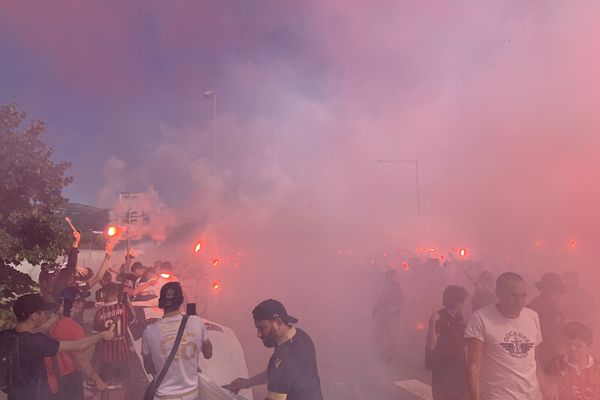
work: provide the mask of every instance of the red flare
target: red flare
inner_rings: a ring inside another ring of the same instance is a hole
[[[161,273],[160,276],[165,279],[168,279],[172,276],[168,273]]]
[[[112,237],[116,236],[119,230],[118,227],[114,226],[108,226],[106,230],[106,236],[111,237]]]
[[[425,329],[425,323],[421,321],[419,321],[416,325],[416,329],[420,331],[424,331]]]
[[[213,259],[212,262],[212,266],[215,267],[219,264],[219,260],[217,259]]]
[[[215,280],[215,281],[212,282],[212,289],[215,290],[219,289],[220,287],[220,286],[219,282]]]
[[[194,248],[194,252],[198,252],[202,249],[203,245],[202,241],[198,241],[195,246]]]

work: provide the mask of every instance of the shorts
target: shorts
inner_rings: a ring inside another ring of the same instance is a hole
[[[130,372],[129,363],[128,359],[123,361],[116,362],[110,363],[101,363],[99,370],[99,375],[102,380],[107,383],[121,382],[126,381],[130,378]]]

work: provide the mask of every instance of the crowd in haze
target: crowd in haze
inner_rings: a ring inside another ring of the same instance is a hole
[[[544,273],[534,285],[537,294],[528,300],[528,283],[516,272],[502,272],[497,278],[478,263],[428,259],[420,263],[413,259],[411,275],[407,262],[400,268],[387,270],[375,290],[371,318],[377,350],[386,366],[405,362],[409,338],[406,334],[407,320],[419,314],[424,319],[413,327],[425,335],[424,367],[431,371],[431,387],[433,400],[547,399],[554,400],[600,399],[600,368],[593,356],[597,311],[594,296],[581,286],[577,272]],[[0,333],[0,384],[11,399],[84,399],[84,392],[99,399],[122,399],[134,397],[132,389],[135,372],[132,368],[133,342],[142,338],[141,355],[146,373],[154,377],[145,398],[162,398],[196,399],[200,397],[198,379],[199,357],[212,358],[213,350],[206,327],[193,308],[183,315],[184,291],[170,261],[155,261],[150,268],[128,255],[120,267],[113,267],[111,260],[114,240],[108,239],[104,259],[96,272],[77,265],[80,234],[73,229],[74,242],[67,252],[67,265],[42,264],[39,279],[41,294],[22,295],[13,305],[16,327]],[[264,384],[268,385],[268,399],[320,400],[322,396],[314,346],[309,336],[296,325],[298,321],[277,300],[267,300],[258,305],[252,313],[259,337],[265,346],[275,349],[266,371],[249,378],[237,378],[223,388],[232,396],[241,390]],[[435,311],[429,308],[444,274],[450,272],[450,279],[468,281],[467,287],[451,284],[444,288],[440,296],[442,307]],[[408,290],[411,285],[421,291],[427,281],[431,291],[424,297]],[[82,317],[85,309],[93,309],[94,316],[90,322]],[[88,300],[94,290],[95,301]],[[427,324],[425,316],[431,313]]]
[[[17,326],[0,332],[0,387],[10,400],[79,400],[94,398],[102,400],[141,398],[135,387],[135,351],[133,342],[141,338],[141,353],[143,368],[152,379],[143,394],[144,399],[171,399],[190,400],[202,398],[198,375],[200,356],[211,359],[214,352],[206,324],[196,315],[194,303],[183,315],[184,292],[170,262],[155,261],[153,267],[147,267],[127,256],[124,264],[115,270],[110,263],[115,240],[108,238],[104,260],[95,274],[88,268],[77,268],[80,234],[73,228],[74,241],[66,253],[68,262],[63,266],[46,263],[42,265],[39,280],[41,292],[21,296],[12,304]],[[288,314],[282,303],[269,298],[256,306],[252,312],[258,336],[266,347],[275,349],[265,371],[250,378],[239,377],[223,388],[223,399],[233,398],[239,391],[267,383],[270,399],[290,398],[322,400],[314,343],[303,330],[295,326],[298,320]],[[93,321],[85,321],[83,310],[94,308]],[[95,302],[87,300],[95,289]],[[85,336],[90,329],[94,333]],[[216,349],[227,353],[228,349]]]
[[[561,275],[551,272],[544,273],[534,285],[537,293],[529,298],[528,285],[522,276],[513,272],[503,272],[495,279],[490,272],[483,270],[474,278],[465,270],[472,283],[470,288],[454,285],[446,285],[441,296],[442,307],[431,314],[426,332],[425,367],[431,371],[432,395],[434,400],[491,399],[555,399],[559,400],[600,399],[600,366],[593,357],[597,309],[594,296],[580,285],[578,272],[568,271]],[[402,314],[409,314],[416,298],[406,300],[399,272],[391,269],[386,274],[373,311],[377,327],[376,336],[383,358],[391,363],[402,359],[406,346],[402,346]],[[464,318],[468,311],[470,318]]]

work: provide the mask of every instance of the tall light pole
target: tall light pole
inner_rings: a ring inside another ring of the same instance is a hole
[[[205,98],[212,98],[213,104],[213,165],[216,166],[217,141],[217,96],[214,90],[208,90],[203,93]]]
[[[421,212],[420,189],[419,174],[419,164],[418,160],[398,160],[394,159],[394,160],[381,159],[376,162],[383,164],[392,164],[409,163],[414,164],[415,168],[416,188],[417,214],[420,218]]]

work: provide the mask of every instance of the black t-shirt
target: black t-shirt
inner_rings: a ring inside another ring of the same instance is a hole
[[[44,400],[48,398],[49,392],[44,361],[44,357],[50,357],[57,354],[60,342],[41,333],[36,333],[22,332],[18,333],[13,329],[0,331],[0,341],[7,341],[16,348],[17,344],[15,337],[18,337],[18,349],[20,368],[16,375],[19,379],[16,387],[8,392],[8,400]]]
[[[300,329],[293,327],[290,331],[286,341],[277,346],[269,362],[267,371],[268,379],[268,391],[275,394],[273,398],[277,398],[276,394],[286,394],[288,400],[322,400],[322,396],[316,360],[316,354],[314,344],[308,335]]]

